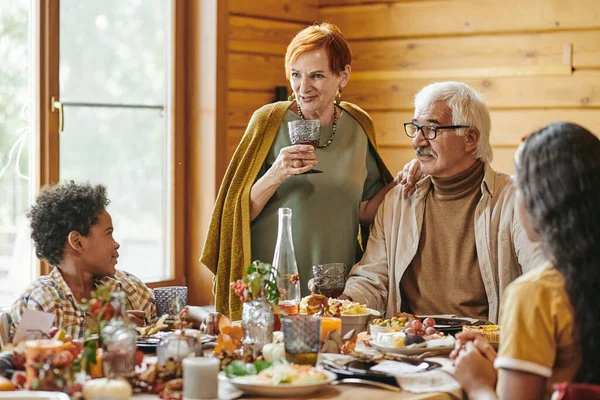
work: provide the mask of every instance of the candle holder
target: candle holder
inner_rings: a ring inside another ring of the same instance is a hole
[[[163,336],[157,346],[157,363],[162,366],[166,365],[167,361],[171,360],[175,362],[181,362],[184,358],[202,355],[202,351],[200,346],[196,337],[190,336],[183,334],[172,333],[165,336]]]

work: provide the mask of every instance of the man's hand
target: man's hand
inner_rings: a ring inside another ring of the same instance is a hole
[[[146,325],[145,320],[145,312],[141,310],[129,310],[128,309],[127,314],[131,322],[132,322],[137,326],[144,326]]]
[[[308,287],[311,293],[314,294],[316,293],[316,285],[314,283],[314,278],[311,278],[308,282]]]

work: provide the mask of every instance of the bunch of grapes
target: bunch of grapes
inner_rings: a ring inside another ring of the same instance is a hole
[[[406,334],[413,334],[421,336],[429,335],[439,333],[434,327],[435,321],[433,318],[427,317],[422,322],[418,319],[413,320],[406,323],[404,330]]]
[[[243,282],[241,279],[230,283],[231,288],[233,289],[235,294],[239,297],[241,302],[244,302],[247,296],[248,284]]]

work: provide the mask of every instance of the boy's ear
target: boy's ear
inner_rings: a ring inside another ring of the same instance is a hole
[[[67,241],[69,246],[75,251],[77,252],[81,252],[83,248],[83,245],[81,239],[81,235],[79,232],[75,231],[71,231],[68,235]]]

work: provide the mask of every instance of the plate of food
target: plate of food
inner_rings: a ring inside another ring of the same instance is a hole
[[[478,334],[482,336],[491,344],[497,348],[499,344],[500,340],[500,326],[496,325],[490,325],[485,325],[475,326],[465,325],[461,328],[463,332],[473,332]]]
[[[258,396],[278,397],[297,396],[307,395],[323,389],[337,378],[335,373],[310,366],[282,363],[271,364],[265,361],[246,364],[238,361],[231,364],[218,374],[219,380],[226,381],[245,393]]]
[[[454,347],[455,340],[454,337],[446,335],[435,328],[436,320],[430,317],[426,318],[422,321],[418,318],[410,314],[401,314],[389,320],[374,320],[374,324],[370,327],[373,339],[369,342],[371,346],[382,352],[409,355],[415,355],[433,351],[440,353],[449,353]]]
[[[138,336],[136,343],[137,348],[146,354],[152,354],[156,353],[157,346],[163,338],[173,335],[181,335],[181,329],[168,332],[162,331],[157,332],[150,336]],[[217,336],[206,334],[196,329],[183,329],[185,336],[194,337],[197,339],[199,344],[204,346],[212,342],[216,342]]]

